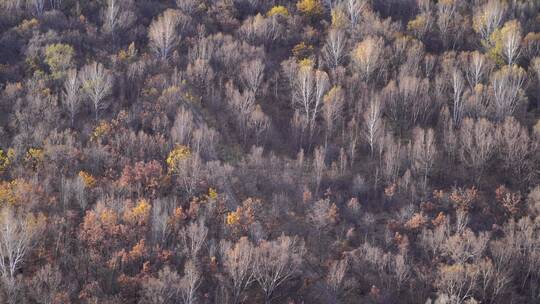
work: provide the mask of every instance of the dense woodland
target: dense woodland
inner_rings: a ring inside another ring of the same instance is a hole
[[[0,303],[82,303],[207,304],[272,303],[276,304],[399,303],[540,303],[540,1],[529,0],[0,0]]]

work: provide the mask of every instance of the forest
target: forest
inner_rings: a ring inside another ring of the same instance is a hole
[[[540,0],[0,0],[0,304],[394,304],[497,304],[540,303]]]

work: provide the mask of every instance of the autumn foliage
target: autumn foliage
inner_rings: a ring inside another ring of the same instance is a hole
[[[121,304],[278,304],[419,303],[423,304],[540,303],[540,2],[535,0],[292,0],[109,0],[97,1],[51,0],[0,0],[0,304]]]

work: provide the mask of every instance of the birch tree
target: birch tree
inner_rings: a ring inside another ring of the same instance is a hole
[[[505,1],[497,0],[488,0],[481,8],[477,10],[473,18],[473,26],[474,30],[478,33],[483,41],[488,42],[492,33],[499,28],[502,23],[504,19],[505,13],[507,9],[507,5]]]
[[[341,290],[342,290],[343,280],[346,274],[349,264],[348,258],[346,257],[341,260],[334,261],[330,266],[326,278],[326,282],[335,299],[337,298]]]
[[[343,61],[345,57],[346,38],[343,30],[338,28],[333,28],[329,30],[323,50],[323,57],[327,66],[332,69],[334,69],[340,65]]]
[[[270,127],[270,120],[268,116],[263,111],[260,105],[257,104],[251,114],[249,118],[248,125],[249,127],[255,135],[255,142],[257,146],[263,137]]]
[[[80,80],[78,76],[77,70],[73,69],[67,72],[67,76],[64,84],[64,88],[62,93],[64,104],[68,112],[70,117],[71,124],[73,127],[75,117],[80,107],[80,102],[81,100],[80,95],[81,85]]]
[[[492,62],[487,59],[485,55],[477,51],[471,52],[465,52],[460,55],[460,63],[466,79],[469,86],[471,90],[474,90],[478,85],[482,83],[492,70],[493,66]]]
[[[132,9],[133,5],[133,0],[107,0],[105,7],[102,13],[103,25],[103,30],[111,35],[113,44],[116,44],[118,33],[132,26],[135,16]]]
[[[380,68],[381,61],[383,57],[382,55],[384,48],[384,44],[382,38],[378,37],[368,37],[357,44],[351,55],[354,63],[357,68],[365,81],[370,81],[375,71]]]
[[[179,9],[183,11],[185,13],[191,16],[198,12],[201,6],[201,2],[197,0],[176,0],[176,3]]]
[[[276,289],[294,276],[298,271],[302,263],[302,258],[304,254],[304,247],[303,242],[294,237],[283,235],[272,241],[264,241],[256,248],[256,256],[254,266],[255,279],[259,284],[263,291],[265,296],[265,303],[269,304]]]
[[[248,90],[256,96],[258,94],[264,79],[264,75],[265,65],[263,61],[259,59],[256,59],[243,64],[242,65],[240,75],[242,81]]]
[[[344,100],[344,94],[343,89],[339,86],[334,86],[325,96],[324,98],[322,111],[324,120],[326,125],[325,140],[325,146],[329,136],[332,136],[334,131],[335,123],[341,120],[343,114]]]
[[[468,264],[456,264],[451,266],[443,264],[439,267],[438,274],[436,281],[436,285],[439,290],[443,292],[443,299],[436,300],[436,303],[465,303],[466,300],[471,298],[473,294],[475,286],[476,286],[479,273],[477,269],[472,265]],[[448,299],[444,299],[445,295]]]
[[[36,16],[40,16],[44,13],[45,7],[45,0],[31,0],[27,1],[27,8]]]
[[[456,28],[460,18],[458,11],[460,0],[448,0],[446,1],[438,1],[436,5],[437,15],[436,23],[438,28],[441,35],[441,38],[445,47],[448,47],[450,42],[455,43],[455,37],[451,37],[455,32]]]
[[[106,107],[104,100],[111,92],[112,86],[112,77],[109,71],[101,63],[93,62],[82,69],[80,76],[81,77],[82,89],[92,103],[94,109],[96,122],[99,117],[99,111]]]
[[[192,260],[188,260],[184,267],[184,275],[180,281],[180,298],[182,299],[182,303],[187,304],[192,304],[196,303],[196,293],[198,289],[202,282],[201,277],[202,279],[201,272],[197,268],[196,264]]]
[[[325,172],[326,168],[326,152],[324,148],[322,147],[317,147],[314,152],[313,157],[313,168],[315,180],[316,187],[315,192],[318,193],[319,188]]]
[[[189,256],[194,259],[196,258],[199,252],[203,247],[205,243],[208,233],[208,229],[205,225],[203,220],[199,220],[198,222],[189,224],[187,227],[181,230],[180,234],[182,238],[184,247],[186,249]]]
[[[482,176],[487,163],[490,160],[494,153],[496,145],[496,138],[494,133],[495,129],[492,123],[483,118],[482,118],[475,122],[474,119],[466,118],[463,122],[459,135],[460,135],[460,157],[462,162],[470,169],[477,179]]]
[[[367,109],[364,113],[364,135],[365,139],[369,145],[372,158],[376,146],[378,145],[383,130],[382,119],[381,103],[379,98],[375,98],[370,104]]]
[[[367,6],[367,1],[365,0],[345,0],[341,3],[344,5],[346,13],[349,18],[350,23],[353,28],[357,26],[359,24],[363,9]]]
[[[17,302],[15,295],[15,280],[17,272],[21,267],[29,250],[30,250],[36,240],[35,237],[39,232],[40,224],[32,215],[27,216],[18,215],[12,207],[6,206],[0,212],[0,276],[3,278],[7,288],[8,296],[8,302],[13,304]]]
[[[253,271],[253,263],[255,259],[255,249],[247,238],[248,237],[242,237],[238,242],[231,246],[231,245],[225,242],[221,244],[221,248],[224,261],[223,262],[224,268],[228,275],[231,281],[231,289],[233,297],[233,304],[241,303],[242,299],[242,294],[255,280],[255,275]]]
[[[103,14],[104,16],[104,22],[103,26],[106,31],[111,33],[114,39],[115,33],[119,25],[119,17],[121,12],[120,8],[120,4],[118,0],[107,0],[105,9]]]
[[[497,134],[500,151],[505,167],[515,172],[519,176],[527,169],[528,165],[527,159],[531,154],[533,152],[534,148],[529,136],[527,129],[520,124],[513,116],[508,117],[499,125]]]
[[[175,118],[173,125],[171,129],[171,136],[174,142],[182,145],[186,145],[190,142],[195,124],[194,121],[192,112],[184,107],[181,107],[178,111]]]
[[[506,116],[514,113],[523,97],[522,89],[524,85],[526,76],[525,72],[522,68],[515,66],[506,66],[494,73],[491,79],[492,102],[492,106],[495,118],[501,120]]]
[[[427,185],[428,177],[434,167],[437,151],[434,136],[434,132],[431,128],[426,130],[419,128],[417,128],[413,131],[414,135],[414,142],[413,142],[411,159],[413,170],[422,177],[422,187],[425,191],[427,189]]]
[[[452,73],[452,81],[453,97],[452,114],[452,118],[455,125],[459,125],[462,119],[464,110],[464,99],[463,94],[465,85],[463,77],[461,73],[458,69],[454,69]]]
[[[169,9],[151,23],[150,26],[148,36],[149,34],[150,45],[154,50],[157,56],[162,60],[167,60],[171,52],[178,43],[179,39],[176,28],[180,20],[178,12],[174,10]]]
[[[513,65],[519,58],[521,53],[521,49],[522,31],[520,23],[516,19],[511,21],[507,22],[501,30],[502,48],[502,53],[508,65]]]
[[[242,93],[234,87],[231,81],[226,85],[226,89],[227,101],[229,106],[237,120],[238,127],[243,138],[245,141],[247,134],[247,130],[249,119],[251,115],[255,108],[255,94],[250,90],[246,90]]]
[[[299,112],[303,122],[311,135],[315,126],[316,120],[320,113],[323,102],[323,98],[329,87],[329,79],[327,74],[323,71],[313,69],[311,65],[301,65],[299,67],[293,80],[293,94],[292,101],[293,105]]]
[[[181,279],[179,275],[175,270],[166,266],[158,272],[158,278],[151,277],[145,282],[143,283],[141,292],[141,303],[154,304],[173,304],[178,303],[178,299],[181,294]]]

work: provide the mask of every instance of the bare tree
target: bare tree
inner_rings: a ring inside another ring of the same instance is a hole
[[[256,14],[258,15],[248,17],[243,23],[239,30],[239,32],[244,39],[253,44],[260,44],[267,45],[279,39],[282,34],[284,30],[277,20],[277,15],[269,17],[265,17],[260,14]]]
[[[202,282],[201,279],[201,272],[197,268],[196,264],[192,260],[188,260],[184,267],[184,275],[180,281],[180,294],[183,304],[194,304],[196,301],[196,292]]]
[[[388,118],[393,121],[399,122],[405,115],[407,109],[405,103],[401,101],[399,94],[397,84],[394,80],[390,80],[390,82],[382,89],[381,94],[382,101],[385,106],[385,113]]]
[[[403,123],[413,125],[420,121],[425,121],[433,109],[429,93],[429,80],[410,76],[404,76],[399,79],[399,84],[392,80],[387,85],[382,91],[381,97],[383,102],[385,111],[391,120],[397,123]]]
[[[61,7],[63,0],[49,0],[50,7],[55,10],[60,10],[61,8]]]
[[[5,0],[7,1],[2,1],[0,4],[0,6],[6,9],[6,11],[13,12],[13,11],[17,11],[22,8],[23,4],[24,4],[24,0]]]
[[[301,266],[304,253],[304,243],[295,237],[293,237],[283,235],[272,241],[264,241],[257,247],[254,268],[255,277],[265,295],[265,303],[270,303],[272,299],[273,295],[277,288],[295,275]]]
[[[470,219],[469,213],[467,209],[459,208],[456,211],[456,216],[454,224],[454,231],[456,235],[460,235],[464,232],[467,227],[469,223]]]
[[[356,157],[356,153],[358,145],[358,143],[361,137],[361,133],[362,131],[357,120],[353,117],[347,124],[346,141],[348,143],[347,152],[348,153],[351,164],[352,166],[354,162]]]
[[[499,250],[496,264],[500,264],[507,267],[515,279],[520,280],[523,285],[530,279],[530,275],[536,272],[539,266],[540,261],[538,256],[539,250],[534,241],[538,238],[538,225],[534,223],[530,217],[525,216],[517,221],[511,220],[504,225],[503,229],[505,236],[501,241],[503,241]]]
[[[215,73],[210,64],[210,60],[201,59],[197,59],[188,65],[186,73],[188,78],[194,85],[202,90],[207,90],[210,86],[212,80],[214,79]]]
[[[314,101],[313,106],[314,104],[314,111],[311,112],[311,116],[309,120],[311,126],[314,126],[319,112],[321,107],[323,103],[323,99],[326,93],[329,88],[329,79],[327,74],[323,71],[315,71],[315,80],[314,95],[313,97]]]
[[[395,276],[396,282],[396,286],[398,290],[401,290],[402,286],[411,278],[412,272],[410,265],[409,265],[405,255],[401,254],[398,254],[394,256],[394,258],[392,268],[393,271]]]
[[[383,175],[388,183],[394,183],[397,178],[402,164],[402,160],[401,143],[392,136],[391,134],[387,133],[384,138],[383,148],[382,171]]]
[[[412,148],[412,152],[411,159],[413,170],[423,177],[422,187],[424,191],[427,190],[427,185],[428,177],[432,170],[435,163],[437,152],[436,144],[434,137],[434,133],[432,129],[425,130],[423,129],[417,128],[413,131],[414,135],[414,142]]]
[[[462,233],[451,236],[447,239],[443,246],[443,254],[450,257],[456,264],[460,264],[462,265],[469,262],[473,262],[480,259],[487,246],[489,239],[489,234],[485,232],[479,233],[478,237],[470,229],[465,229]]]
[[[16,272],[20,267],[28,250],[32,247],[37,227],[32,227],[32,222],[28,219],[16,214],[12,207],[4,207],[0,212],[0,275],[5,278],[5,277],[13,279],[15,276]]]
[[[45,0],[31,0],[27,1],[27,7],[32,13],[33,14],[37,16],[41,16],[44,12],[45,8]]]
[[[458,69],[454,69],[452,73],[452,78],[453,98],[452,117],[454,125],[458,126],[461,122],[463,116],[464,108],[464,98],[463,96],[465,84],[461,73]]]
[[[367,6],[368,1],[364,0],[344,0],[342,3],[344,6],[352,28],[354,28],[359,24],[363,9]]]
[[[194,0],[176,0],[176,3],[179,9],[183,11],[185,13],[191,16],[196,13],[201,5],[200,1]]]
[[[166,240],[170,224],[169,217],[172,212],[175,205],[175,201],[162,198],[160,198],[153,201],[151,212],[152,212],[151,219],[151,226],[152,238],[156,244],[163,244]]]
[[[8,302],[15,304],[17,301],[15,293],[15,283],[16,274],[22,265],[27,254],[35,242],[35,237],[39,231],[40,226],[32,215],[25,217],[16,213],[12,207],[6,205],[0,212],[0,275],[4,281],[8,295]]]
[[[364,113],[364,136],[370,147],[371,155],[373,157],[374,150],[376,146],[380,141],[383,130],[381,107],[381,103],[378,97],[375,97],[371,102],[367,109]]]
[[[433,7],[432,9],[433,3],[430,1],[422,0],[418,0],[417,3],[419,9],[419,13],[415,19],[409,21],[407,28],[416,34],[414,35],[421,40],[425,38],[427,33],[432,30],[434,20],[433,15]]]
[[[205,225],[203,220],[199,220],[198,222],[189,224],[186,228],[182,229],[181,234],[180,232],[183,242],[184,248],[186,249],[189,256],[194,259],[196,258],[199,251],[201,250],[205,243],[208,232],[208,228]]]
[[[238,127],[242,136],[245,141],[247,135],[247,131],[248,123],[250,117],[255,108],[255,95],[253,91],[249,91],[247,90],[241,93],[237,90],[230,81],[226,86],[227,101],[236,118],[237,118]]]
[[[320,199],[313,204],[310,209],[307,217],[317,230],[318,240],[319,245],[320,243],[320,238],[323,231],[328,230],[331,226],[337,222],[337,208],[335,204],[331,203],[329,199]]]
[[[342,284],[348,268],[349,264],[348,258],[346,257],[340,260],[333,261],[328,270],[326,278],[326,283],[332,294],[334,298],[337,298],[342,288]]]
[[[357,44],[351,55],[356,67],[362,76],[364,80],[369,81],[371,80],[373,75],[376,70],[380,69],[381,61],[383,57],[384,44],[382,38],[378,37],[368,37]]]
[[[265,65],[263,61],[259,59],[256,59],[242,64],[240,75],[242,81],[248,90],[256,96],[259,92],[264,79],[264,75]]]
[[[483,299],[489,299],[495,302],[500,294],[504,291],[505,287],[510,283],[511,279],[506,269],[502,269],[498,267],[493,263],[491,259],[487,258],[478,262],[476,265],[478,269],[479,277],[479,283]]]
[[[520,23],[516,19],[511,21],[507,22],[501,30],[502,48],[502,53],[508,65],[513,65],[519,57],[521,53],[521,49],[522,31]]]
[[[478,84],[472,91],[467,90],[465,96],[465,112],[468,117],[476,118],[485,117],[489,117],[491,109],[490,104],[490,99],[488,87],[482,84]]]
[[[166,266],[158,272],[158,278],[150,278],[142,285],[141,300],[142,303],[155,304],[173,304],[178,302],[177,300],[181,293],[180,290],[181,281],[180,277],[176,271],[171,269],[167,266]]]
[[[492,34],[502,23],[507,7],[506,1],[494,0],[488,0],[480,9],[476,10],[473,20],[473,26],[475,30],[480,36],[484,41],[488,42]]]
[[[258,145],[262,137],[263,139],[265,134],[270,126],[270,120],[268,116],[262,111],[261,105],[256,105],[249,118],[248,124],[250,129],[255,133],[255,143]]]
[[[478,178],[482,176],[486,163],[492,158],[496,144],[496,138],[494,132],[494,127],[492,123],[482,118],[475,122],[474,119],[466,118],[463,122],[460,132],[460,159],[466,166],[472,169],[472,173]]]
[[[475,89],[477,85],[481,84],[491,71],[493,66],[492,62],[487,59],[485,55],[477,51],[471,52],[465,52],[460,55],[459,59],[466,78],[468,83],[471,90]]]
[[[82,89],[91,101],[94,108],[96,122],[99,116],[99,111],[105,108],[104,99],[110,94],[112,87],[112,77],[110,73],[101,63],[93,62],[83,68],[80,74]]]
[[[344,94],[343,89],[339,86],[334,86],[329,91],[324,97],[323,105],[322,110],[324,120],[326,125],[325,140],[325,148],[327,145],[328,137],[333,135],[335,123],[341,120],[343,114],[344,100]]]
[[[231,280],[231,286],[234,304],[242,302],[242,294],[255,280],[255,275],[253,271],[253,263],[255,259],[255,249],[248,239],[245,237],[241,237],[238,242],[231,246],[230,244],[223,242],[221,247],[224,261],[223,262],[224,268]]]
[[[292,100],[293,106],[299,110],[303,122],[307,127],[310,137],[315,126],[316,119],[317,119],[322,106],[324,96],[329,86],[329,79],[327,74],[323,71],[315,70],[309,65],[300,66],[293,80],[293,96]]]
[[[218,137],[218,133],[214,129],[210,128],[205,124],[198,128],[193,132],[192,145],[197,154],[201,154],[207,156],[214,155],[216,150],[215,148]],[[201,170],[200,165],[193,165],[196,166]],[[200,162],[200,158],[196,161]]]
[[[333,28],[329,30],[323,50],[323,56],[325,60],[326,64],[329,68],[334,69],[338,67],[342,63],[345,56],[345,48],[347,43],[344,31],[338,28]]]
[[[463,303],[472,297],[474,290],[476,286],[479,273],[477,269],[472,265],[466,264],[456,264],[454,265],[442,265],[439,269],[438,276],[436,282],[436,284],[440,291],[444,293],[449,299],[445,302],[440,303]]]
[[[459,33],[459,25],[461,25],[461,17],[459,14],[459,6],[462,1],[454,0],[451,1],[443,1],[437,2],[436,6],[437,12],[437,18],[436,23],[438,28],[441,35],[441,39],[445,47],[448,48],[451,42],[454,47]]]
[[[203,148],[200,146],[206,142],[202,139],[212,139],[201,135],[199,139],[197,140],[197,130],[194,134],[194,139],[198,142],[194,144],[195,148],[195,152],[191,153],[184,158],[176,162],[171,169],[177,182],[183,189],[187,195],[192,195],[201,181],[202,176],[204,172],[204,168],[202,160],[199,151]]]
[[[318,191],[323,177],[326,169],[325,159],[326,157],[326,152],[324,148],[323,147],[319,147],[314,150],[313,169],[315,174],[316,190],[316,194]]]
[[[450,114],[448,107],[444,105],[439,114],[439,118],[440,126],[442,130],[442,144],[443,148],[442,150],[449,158],[453,160],[457,154],[458,146],[458,130],[455,130]]]
[[[63,277],[60,271],[57,266],[52,266],[48,264],[38,270],[30,282],[30,287],[29,292],[33,299],[36,303],[45,304],[52,304],[56,303],[60,297],[58,296],[62,294],[63,284]]]
[[[523,97],[522,87],[524,86],[526,74],[522,68],[515,66],[506,66],[494,73],[491,79],[492,102],[495,118],[501,120],[506,116],[514,113]]]
[[[174,142],[178,144],[187,145],[191,138],[194,126],[193,116],[190,110],[182,107],[178,111],[171,130],[171,136]]]
[[[70,117],[71,124],[73,127],[75,117],[80,107],[80,100],[81,102],[80,95],[81,85],[80,80],[78,77],[77,70],[73,69],[67,72],[67,76],[64,84],[64,88],[62,93],[63,97],[64,103],[69,113]]]
[[[113,44],[116,44],[116,39],[118,31],[122,30],[130,26],[135,18],[133,13],[130,8],[132,4],[131,0],[107,0],[106,5],[102,13],[103,17],[103,28],[106,33],[110,33],[112,37]]]
[[[521,126],[519,122],[515,118],[510,116],[505,119],[504,122],[499,125],[497,135],[501,154],[506,168],[514,171],[519,177],[528,166],[527,159],[533,150],[532,144],[529,137],[527,129]]]
[[[445,217],[433,230],[429,229],[423,229],[420,235],[420,244],[423,250],[427,252],[429,257],[433,258],[441,254],[443,250],[443,247],[447,239],[450,235],[450,224],[448,218]]]
[[[177,11],[169,9],[151,23],[149,29],[149,33],[150,45],[154,50],[159,58],[166,61],[174,47],[178,44],[179,39],[176,28],[179,22],[179,15]]]
[[[114,41],[114,36],[118,26],[120,22],[119,18],[121,11],[120,4],[118,0],[107,0],[105,9],[103,14],[104,16],[104,22],[103,26],[106,31],[110,32],[113,36]]]

